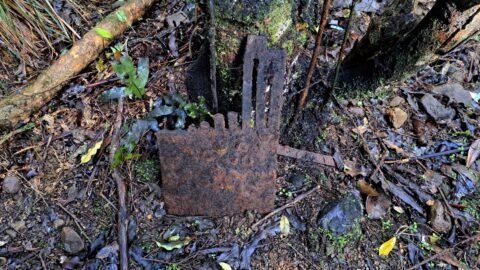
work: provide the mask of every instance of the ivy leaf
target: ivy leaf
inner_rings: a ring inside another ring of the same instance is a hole
[[[98,141],[93,147],[88,150],[86,154],[84,154],[81,158],[81,164],[83,164],[89,162],[97,152],[100,148],[103,142],[103,140]]]
[[[96,27],[95,30],[96,33],[102,37],[106,39],[113,39],[113,37],[112,33],[105,29],[104,28]]]
[[[392,251],[395,246],[396,242],[396,238],[395,236],[393,237],[381,245],[379,249],[379,255],[382,256],[388,256],[391,251]]]
[[[128,20],[126,13],[122,10],[120,10],[115,13],[117,18],[120,22],[122,22],[126,23]]]
[[[282,236],[287,236],[290,232],[290,223],[288,219],[285,215],[282,215],[281,219],[280,220],[280,232]]]
[[[228,264],[224,262],[220,262],[218,263],[221,269],[224,270],[232,270],[231,266]]]

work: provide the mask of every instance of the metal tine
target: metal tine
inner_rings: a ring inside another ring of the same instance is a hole
[[[214,128],[218,130],[222,130],[225,129],[225,120],[223,114],[218,113],[213,116],[214,124]]]
[[[268,58],[271,63],[272,68],[271,70],[273,74],[272,83],[270,91],[270,101],[268,115],[268,121],[267,128],[274,134],[278,135],[279,126],[281,117],[281,111],[283,104],[284,76],[285,72],[286,58],[286,51],[283,49],[277,49],[275,50],[269,50],[269,56]]]
[[[247,39],[246,51],[244,56],[243,73],[242,105],[242,129],[250,129],[251,116],[252,110],[252,95],[253,75],[254,61],[266,48],[267,41],[266,37],[258,36],[248,36]]]
[[[229,129],[235,130],[239,129],[238,117],[238,113],[234,112],[229,112],[227,113],[228,123]]]
[[[255,126],[257,130],[262,130],[266,128],[266,123],[267,121],[265,113],[266,99],[266,81],[267,77],[266,74],[269,63],[268,57],[258,58],[257,74],[256,83],[256,104],[255,115],[256,117],[255,122]]]

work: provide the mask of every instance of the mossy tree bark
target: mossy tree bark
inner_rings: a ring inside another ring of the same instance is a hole
[[[352,50],[342,63],[341,80],[344,84],[344,89],[371,89],[376,87],[379,82],[392,79],[401,79],[406,74],[415,70],[417,65],[436,59],[435,55],[450,50],[474,33],[480,29],[480,0],[438,0],[426,16],[417,25],[414,18],[410,18],[407,12],[411,8],[415,1],[395,0],[388,10],[371,25],[367,34]]]

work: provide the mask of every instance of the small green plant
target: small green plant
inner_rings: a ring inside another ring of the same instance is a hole
[[[198,97],[198,102],[184,102],[180,104],[180,108],[184,109],[189,117],[193,119],[198,119],[202,120],[206,118],[208,116],[212,116],[212,114],[210,113],[206,104],[206,99],[202,96]]]
[[[162,269],[165,270],[181,270],[181,267],[176,264],[170,264],[164,268]]]
[[[409,226],[409,228],[410,232],[414,234],[418,232],[418,226],[416,222],[413,223],[413,224]]]
[[[293,192],[287,189],[283,188],[278,192],[279,197],[280,196],[283,196],[288,198],[292,198],[293,196]]]
[[[470,199],[463,199],[459,202],[463,205],[466,206],[465,211],[468,213],[477,220],[480,219],[480,200]]]
[[[317,229],[317,234],[322,234],[327,239],[329,243],[329,247],[327,247],[327,254],[331,254],[335,251],[339,251],[343,252],[344,248],[349,245],[361,240],[363,237],[363,235],[359,221],[355,221],[351,228],[347,232],[343,234],[339,234],[339,235],[332,231],[321,228]],[[315,236],[312,237],[315,238]]]
[[[420,249],[424,250],[425,251],[429,252],[433,250],[433,248],[429,243],[425,241],[421,241],[418,245]]]
[[[127,55],[122,55],[120,59],[112,64],[113,69],[122,82],[126,84],[125,94],[128,95],[134,94],[133,95],[138,98],[142,98],[145,92],[145,87],[148,81],[149,71],[149,62],[148,58],[140,58],[138,64],[138,71],[135,67],[133,61],[131,57]]]
[[[392,222],[388,219],[382,219],[382,230],[388,230],[393,226]]]
[[[449,161],[453,163],[454,162],[456,161],[456,154],[451,154],[449,157]]]

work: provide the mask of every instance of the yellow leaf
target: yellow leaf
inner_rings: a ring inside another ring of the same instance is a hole
[[[231,266],[228,264],[224,262],[220,262],[217,264],[219,264],[222,270],[232,270]]]
[[[280,220],[280,229],[281,235],[285,236],[289,234],[290,232],[290,224],[288,218],[285,216],[283,214]]]
[[[388,256],[389,254],[393,249],[395,245],[396,241],[396,237],[395,236],[393,237],[381,245],[379,249],[379,255],[382,256]]]
[[[97,152],[100,148],[103,142],[103,140],[98,141],[93,147],[88,150],[86,154],[82,155],[81,160],[81,164],[83,164],[89,162],[92,158]]]

